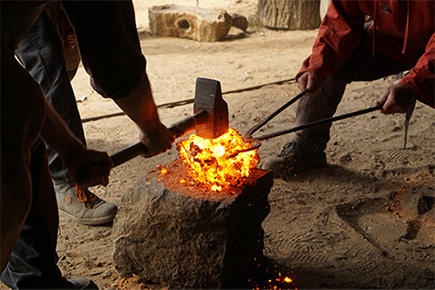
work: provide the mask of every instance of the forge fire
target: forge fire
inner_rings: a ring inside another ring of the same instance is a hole
[[[188,139],[179,141],[177,144],[179,155],[181,160],[186,167],[189,176],[199,183],[210,187],[210,191],[219,192],[224,188],[240,186],[244,184],[244,179],[250,176],[252,169],[256,167],[259,161],[257,150],[254,150],[237,154],[239,151],[250,147],[250,144],[245,142],[242,136],[235,130],[230,128],[227,133],[215,139],[210,139],[202,138],[196,135],[191,135]]]

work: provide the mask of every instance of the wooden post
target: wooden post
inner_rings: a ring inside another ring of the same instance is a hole
[[[319,8],[320,0],[258,0],[258,13],[257,15],[261,24],[266,27],[276,29],[294,30],[299,29],[313,29],[318,27],[320,23]]]

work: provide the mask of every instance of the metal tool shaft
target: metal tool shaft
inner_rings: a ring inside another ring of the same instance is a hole
[[[258,124],[249,130],[244,136],[245,141],[251,143],[251,147],[239,151],[231,156],[231,158],[234,157],[240,153],[246,152],[257,149],[261,146],[261,141],[266,140],[283,135],[324,124],[333,122],[364,114],[378,110],[382,109],[382,105],[373,107],[333,117],[320,120],[306,124],[295,127],[290,129],[278,131],[256,137],[253,137],[252,134],[266,124],[270,120],[280,112],[282,111],[281,108],[276,111],[262,122]],[[302,93],[291,100],[289,102],[293,103],[293,100],[298,99],[306,92],[302,92]],[[286,106],[287,104],[282,107]]]
[[[323,124],[329,123],[341,120],[360,115],[379,110],[383,107],[381,106],[376,106],[369,108],[365,109],[334,117],[324,119],[313,122],[295,127],[290,129],[279,131],[257,137],[255,137],[256,140],[260,140],[260,141],[269,139],[293,132],[298,131]]]
[[[245,133],[244,138],[246,139],[250,139],[252,135],[253,134],[279,114],[288,107],[297,101],[302,97],[308,92],[308,88],[291,99],[267,117],[253,127]]]

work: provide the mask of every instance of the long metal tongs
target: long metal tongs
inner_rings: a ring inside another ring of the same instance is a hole
[[[297,101],[309,91],[306,89],[294,97],[271,114],[247,131],[244,135],[244,140],[252,145],[251,147],[239,151],[237,154],[240,153],[250,151],[259,148],[261,145],[261,141],[266,140],[286,134],[327,123],[332,122],[364,114],[378,110],[382,109],[382,105],[380,105],[357,111],[333,117],[320,120],[285,130],[278,131],[263,135],[256,137],[251,136],[256,132],[275,117],[288,107]]]

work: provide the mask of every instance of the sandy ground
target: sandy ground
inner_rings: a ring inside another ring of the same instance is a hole
[[[418,102],[410,127],[407,150],[403,150],[404,116],[399,114],[386,116],[376,112],[339,122],[333,125],[330,142],[327,149],[329,167],[308,172],[286,181],[276,179],[269,195],[271,212],[264,223],[266,264],[277,265],[295,281],[287,287],[309,288],[435,288],[435,217],[433,208],[435,151],[434,146],[434,111]],[[143,52],[147,58],[147,69],[157,104],[193,98],[196,77],[205,77],[220,80],[224,92],[294,77],[301,63],[310,53],[317,31],[271,31],[253,23],[246,34],[233,28],[226,40],[213,43],[201,43],[186,39],[153,37],[149,34],[147,10],[151,5],[168,3],[163,1],[134,1]],[[147,285],[137,277],[120,280],[112,262],[111,226],[92,227],[80,225],[61,217],[58,247],[59,265],[66,277],[85,276],[91,278],[102,288],[122,288],[159,287],[159,285]],[[280,85],[269,85],[259,89],[232,94],[223,94],[229,106],[230,126],[243,133],[299,92],[296,85],[290,81]],[[124,116],[83,123],[89,147],[113,153],[138,141],[138,131],[134,123]],[[137,158],[112,170],[110,183],[106,188],[96,187],[95,191],[101,198],[119,205],[124,193],[151,168],[159,164],[165,164],[177,157],[175,146],[171,151],[149,159]],[[337,112],[344,113],[370,107],[386,87],[399,81],[392,77],[372,82],[363,82],[350,84]],[[88,77],[82,67],[73,82],[77,98],[84,101],[77,103],[83,119],[89,117],[120,111],[113,102],[102,98],[90,89]],[[255,18],[257,0],[205,1],[199,0],[200,7],[221,8]],[[163,123],[168,125],[193,112],[192,104],[170,108],[161,108],[159,112]],[[282,146],[292,139],[291,134],[263,142],[259,152],[261,163],[270,155],[279,153]],[[294,123],[295,106],[292,106],[266,126],[264,131],[270,132],[291,127]],[[196,5],[196,0],[173,1],[185,5]]]

